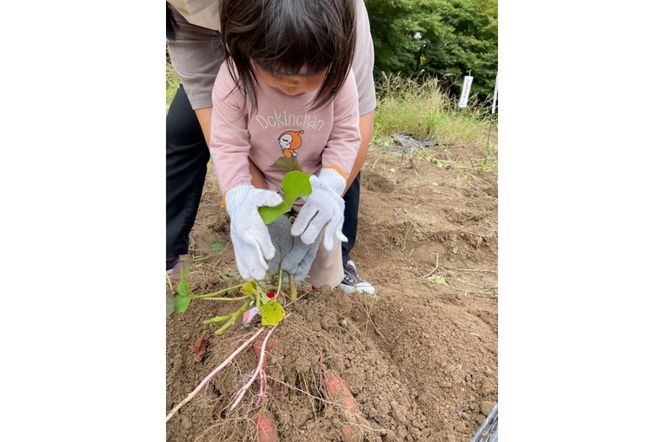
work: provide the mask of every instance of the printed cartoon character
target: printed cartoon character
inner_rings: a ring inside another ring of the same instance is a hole
[[[295,151],[300,148],[302,144],[302,138],[301,134],[305,131],[302,130],[298,131],[288,131],[284,132],[279,136],[278,140],[284,157],[288,158],[295,157],[299,154]]]

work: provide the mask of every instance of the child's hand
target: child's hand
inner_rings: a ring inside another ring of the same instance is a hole
[[[271,273],[275,274],[278,270],[284,259],[291,251],[294,237],[290,233],[291,223],[286,216],[282,215],[273,222],[267,225],[271,240],[275,248],[275,256],[268,261],[268,268]]]
[[[308,245],[303,243],[300,237],[293,237],[290,232],[292,224],[286,216],[280,216],[277,220],[267,225],[271,240],[275,248],[275,253],[273,258],[268,261],[268,270],[273,274],[277,272],[280,265],[283,271],[294,275],[296,281],[301,281],[305,279],[316,256],[322,237],[322,233],[317,237],[313,244]]]
[[[282,197],[274,191],[258,189],[251,185],[238,185],[227,192],[225,198],[227,211],[231,219],[230,233],[239,272],[244,279],[264,279],[268,265],[266,261],[274,257],[275,253],[275,248],[271,241],[269,232],[258,212],[258,208],[262,206],[275,206],[281,203]]]
[[[345,204],[341,195],[346,185],[344,178],[337,172],[331,169],[323,169],[318,176],[311,176],[310,180],[312,188],[312,192],[307,198],[295,221],[291,230],[292,235],[301,237],[302,242],[309,245],[314,243],[326,225],[328,226],[324,239],[324,248],[329,251],[333,250],[335,237],[341,241],[348,241],[342,232]]]
[[[282,268],[286,271],[294,275],[296,281],[303,281],[309,273],[312,264],[317,254],[323,234],[321,232],[312,244],[308,245],[303,243],[300,237],[291,237],[293,240],[292,247],[288,253],[284,255],[282,262]]]

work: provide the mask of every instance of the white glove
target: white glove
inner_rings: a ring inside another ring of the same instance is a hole
[[[328,226],[323,243],[326,250],[331,251],[334,246],[334,237],[342,241],[348,241],[342,232],[345,202],[341,196],[346,185],[344,178],[337,172],[331,169],[322,169],[318,176],[311,176],[310,181],[312,188],[312,193],[308,196],[293,225],[291,231],[292,236],[300,236],[301,241],[305,244],[312,244],[327,224]]]
[[[275,248],[271,241],[270,235],[267,227],[258,213],[258,208],[262,206],[276,206],[282,202],[282,197],[274,191],[258,189],[251,185],[238,185],[227,192],[225,198],[227,211],[231,220],[230,233],[238,269],[243,279],[264,279],[268,266],[267,261],[275,256]]]

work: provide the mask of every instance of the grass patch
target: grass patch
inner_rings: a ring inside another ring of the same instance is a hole
[[[377,106],[374,144],[380,145],[391,144],[389,137],[396,132],[406,132],[419,139],[434,139],[441,145],[466,145],[481,146],[485,144],[489,125],[495,124],[495,120],[473,99],[469,100],[469,108],[459,110],[457,100],[451,98],[441,91],[436,79],[414,80],[402,78],[396,75],[385,75],[377,84]]]

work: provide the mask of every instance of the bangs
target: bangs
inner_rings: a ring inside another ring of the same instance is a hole
[[[289,75],[313,75],[328,69],[338,56],[338,48],[344,47],[345,37],[339,33],[330,31],[330,24],[325,22],[315,15],[315,2],[306,1],[301,3],[296,1],[275,2],[276,8],[268,9],[262,17],[260,28],[265,32],[255,36],[256,43],[247,55],[263,69],[272,74]],[[295,14],[293,8],[301,10],[311,9],[310,14],[303,13]]]
[[[283,63],[267,61],[262,61],[254,60],[257,66],[269,74],[275,76],[295,76],[306,77],[313,76],[328,68],[329,64],[319,69],[314,68],[311,64],[307,63],[303,64],[296,63],[285,65]]]

